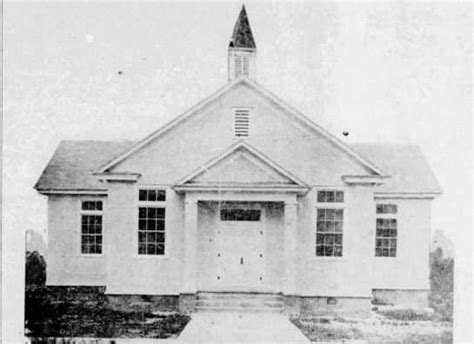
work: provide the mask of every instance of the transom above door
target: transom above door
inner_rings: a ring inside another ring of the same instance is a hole
[[[265,248],[264,212],[262,207],[258,204],[254,203],[239,202],[223,203],[218,212],[218,219],[215,236],[216,238],[215,252],[216,262],[216,285],[218,289],[230,291],[257,291],[262,289],[265,283],[265,258],[264,254]]]

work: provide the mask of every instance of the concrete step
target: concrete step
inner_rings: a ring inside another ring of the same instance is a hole
[[[243,300],[215,299],[213,300],[209,299],[207,300],[197,300],[196,306],[201,306],[224,307],[261,307],[280,308],[284,306],[283,301],[273,300]]]
[[[278,294],[264,293],[235,293],[225,292],[221,293],[217,292],[202,292],[197,295],[197,299],[247,299],[245,300],[254,299],[279,300],[283,300],[282,296]]]
[[[197,312],[214,312],[237,313],[265,313],[278,314],[282,313],[282,308],[278,308],[256,307],[222,307],[202,306],[197,306],[196,309]]]
[[[283,299],[281,295],[275,294],[243,293],[227,293],[205,292],[197,294],[196,311],[201,312],[243,312],[254,313],[258,312],[273,313],[281,313],[284,307]]]

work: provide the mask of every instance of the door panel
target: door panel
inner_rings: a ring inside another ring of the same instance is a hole
[[[219,224],[216,235],[216,278],[218,288],[224,290],[258,290],[263,286],[264,282],[265,261],[264,252],[264,229],[261,221],[219,221]]]

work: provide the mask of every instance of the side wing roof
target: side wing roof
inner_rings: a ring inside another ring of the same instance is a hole
[[[104,186],[93,176],[92,172],[115,156],[133,147],[136,141],[117,141],[113,142],[93,141],[62,141],[34,187],[41,193],[60,191],[77,191],[83,190],[90,191],[105,190]],[[431,169],[425,160],[418,146],[414,145],[372,144],[356,144],[351,147],[365,157],[381,166],[392,178],[387,179],[384,185],[377,188],[378,192],[382,193],[437,194],[441,193],[441,189]]]
[[[133,145],[137,141],[61,141],[54,154],[35,185],[34,188],[41,192],[52,190],[60,191],[75,190],[105,190],[104,185],[99,182],[91,173],[106,161],[116,156]]]
[[[429,194],[441,194],[442,190],[437,179],[418,146],[413,144],[389,144],[353,144],[352,146],[355,151],[366,157],[379,166],[392,177],[385,180],[385,184],[376,189],[378,193],[406,193]]]

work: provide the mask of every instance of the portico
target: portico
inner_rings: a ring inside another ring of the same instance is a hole
[[[243,141],[238,141],[226,151],[177,183],[172,189],[184,196],[184,226],[182,295],[195,295],[198,291],[253,292],[264,292],[294,294],[296,290],[297,244],[297,211],[298,203],[297,196],[305,194],[308,190],[306,184]]]
[[[262,192],[247,187],[245,191],[183,191],[185,208],[184,231],[183,288],[180,294],[192,300],[197,292],[215,291],[224,292],[281,293],[287,295],[296,294],[297,245],[298,227],[297,229],[298,193],[295,189]]]

